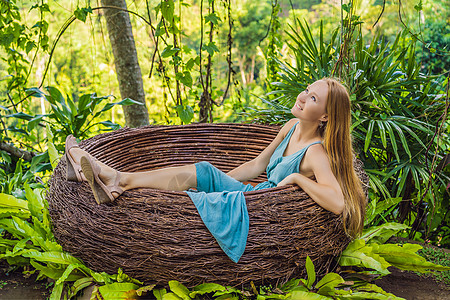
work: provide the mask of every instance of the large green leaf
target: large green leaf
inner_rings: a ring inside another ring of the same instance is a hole
[[[30,260],[30,264],[36,269],[40,272],[38,279],[39,277],[45,276],[52,279],[56,281],[57,280],[61,277],[64,272],[64,270],[63,269],[47,267],[47,266],[40,264],[37,262],[33,260]]]
[[[12,254],[19,253],[19,250],[21,254],[24,251],[20,251],[26,249],[27,243],[30,239],[29,238],[25,238],[17,242],[14,246],[12,253]]]
[[[312,289],[311,288],[314,283],[316,279],[316,275],[314,265],[312,261],[309,256],[307,256],[305,265],[307,272],[307,279],[306,286],[308,289]]]
[[[379,193],[385,197],[387,198],[391,198],[390,192],[386,186],[383,182],[379,177],[380,176],[382,172],[380,172],[377,170],[367,169],[365,170],[369,178],[369,182],[370,188],[374,190],[375,193]]]
[[[0,247],[4,247],[4,251],[8,251],[7,250],[11,251],[17,243],[17,240],[15,240],[5,239],[0,237]]]
[[[78,100],[78,106],[77,111],[82,114],[85,111],[90,109],[90,105],[88,105],[91,101],[91,96],[92,98],[93,94],[85,94],[81,96],[80,96]]]
[[[176,295],[182,299],[187,300],[191,299],[189,295],[190,293],[188,289],[178,281],[169,281],[169,284],[168,282],[171,291],[176,294]]]
[[[116,283],[107,284],[99,287],[98,290],[101,295],[104,299],[131,299],[136,298],[135,290],[138,289],[138,285],[131,283],[120,283],[116,282]]]
[[[0,193],[0,207],[18,209],[29,213],[28,204],[28,202],[24,200],[19,199],[11,195]]]
[[[58,265],[50,264],[46,266],[37,262],[33,260],[30,260],[30,264],[36,269],[40,272],[39,277],[45,276],[55,280],[55,281],[59,280],[62,276],[65,276],[64,281],[76,281],[82,278],[86,277],[80,273],[76,274],[75,275],[72,268],[70,272],[73,274],[67,274],[67,277],[65,274],[67,271],[66,265],[62,266]],[[63,280],[60,280],[62,284]]]
[[[91,277],[82,277],[74,282],[72,286],[70,288],[71,295],[69,296],[69,300],[70,299],[76,295],[77,293],[93,284],[93,278]]]
[[[356,297],[363,296],[362,300],[363,299],[371,299],[400,300],[404,300],[404,298],[398,297],[392,294],[393,293],[388,293],[385,291],[380,287],[374,284],[367,283],[354,289],[355,290],[352,294]]]
[[[43,220],[43,214],[44,204],[41,195],[42,190],[40,189],[31,189],[29,185],[25,183],[24,187],[25,189],[28,202],[28,208],[32,215],[36,218],[41,221]]]
[[[15,216],[20,218],[25,219],[29,218],[31,215],[29,211],[21,210],[23,209],[11,208],[6,208],[0,207],[0,218],[10,217],[11,216]]]
[[[174,0],[164,0],[160,2],[162,3],[161,4],[160,8],[162,15],[166,21],[167,20],[170,23],[172,23],[174,18]]]
[[[403,270],[407,270],[419,272],[430,272],[430,270],[443,271],[450,270],[450,267],[438,265],[430,262],[426,261],[426,259],[416,253],[418,250],[422,249],[422,246],[415,244],[410,244],[408,243],[403,245],[390,244],[376,245],[371,245],[373,248],[373,252],[379,255],[392,265],[398,268]]]
[[[386,242],[392,236],[402,230],[409,228],[409,226],[403,224],[395,223],[385,223],[378,226],[368,228],[364,230],[360,238],[364,240],[366,243],[371,242],[382,244]]]
[[[175,107],[180,118],[184,124],[189,124],[193,118],[194,114],[194,112],[191,106],[187,105],[185,108],[183,105],[179,105]]]
[[[80,266],[75,264],[71,264],[67,266],[63,273],[57,280],[55,284],[57,284],[55,285],[61,284],[68,280],[68,279],[72,272],[78,268]]]
[[[64,284],[59,284],[54,286],[51,294],[49,298],[51,300],[59,300],[63,299],[62,297],[64,286]]]
[[[48,262],[68,265],[73,264],[81,265],[80,261],[69,254],[63,252],[51,251],[42,252],[34,250],[30,250],[22,254],[24,257],[31,258],[41,262]]]
[[[182,298],[178,296],[174,293],[172,292],[168,292],[170,293],[167,293],[162,296],[162,300],[181,300]]]
[[[364,240],[360,239],[355,239],[357,240],[352,241],[348,246],[342,253],[339,260],[340,265],[345,266],[356,266],[374,269],[384,275],[391,274],[387,269],[390,265],[384,258],[377,254],[373,252],[373,248],[370,246],[365,244]]]
[[[105,272],[98,273],[91,270],[83,265],[81,265],[80,268],[85,274],[88,274],[93,277],[96,282],[100,283],[104,283],[108,284],[114,282],[115,276],[116,275],[110,275]]]
[[[327,273],[315,286],[316,289],[318,289],[318,293],[322,295],[327,295],[333,292],[335,288],[335,287],[344,282],[344,280],[339,274],[333,273]]]
[[[25,232],[21,229],[16,227],[16,225],[14,221],[12,219],[8,218],[9,219],[0,219],[0,229],[1,227],[4,231],[5,230],[11,234],[16,238],[21,239],[26,237],[26,236]]]
[[[50,250],[57,251],[61,250],[61,246],[55,242],[45,239],[45,237],[41,236],[39,232],[34,229],[28,222],[21,219],[13,216],[10,220],[0,220],[1,221],[8,224],[11,229],[13,228],[16,233],[20,232],[23,237],[30,238],[34,245],[41,247],[44,250]]]
[[[121,105],[125,106],[132,105],[143,105],[143,103],[133,100],[129,98],[126,98],[118,102],[112,103],[108,103],[98,112],[94,115],[94,118],[98,116],[102,113],[109,110],[116,105]]]
[[[184,85],[188,87],[192,87],[193,81],[191,74],[189,71],[185,71],[183,72],[178,72],[176,75],[176,79],[178,80]]]
[[[383,147],[386,148],[387,148],[387,144],[386,133],[385,127],[382,121],[378,120],[376,120],[376,124],[377,123],[380,135]]]
[[[333,299],[333,298],[325,296],[310,292],[302,291],[297,291],[292,291],[290,299],[295,300],[324,300]]]
[[[371,138],[373,134],[373,129],[376,121],[372,120],[370,122],[369,120],[369,125],[367,130],[365,142],[364,147],[364,152],[367,152],[369,148],[371,140]]]
[[[225,287],[221,285],[213,283],[206,283],[195,286],[192,291],[192,292],[188,293],[191,298],[195,298],[198,295],[202,295],[208,293],[219,291],[224,291],[225,289]]]
[[[153,290],[153,294],[157,300],[162,300],[164,295],[167,293],[166,289],[162,288],[163,289],[155,289]]]

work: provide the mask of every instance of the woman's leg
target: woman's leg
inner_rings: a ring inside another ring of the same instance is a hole
[[[194,164],[184,166],[164,168],[150,171],[140,172],[121,172],[121,181],[124,185],[124,190],[142,187],[179,191],[183,191],[197,186],[196,172],[196,168]]]
[[[119,172],[119,175],[117,174],[116,170],[98,161],[95,162],[101,167],[101,171],[99,174],[100,179],[108,186],[113,185],[115,181],[116,177],[120,175],[119,187],[124,191],[135,188],[150,188],[170,190],[183,191],[197,186],[196,169],[194,164],[177,167],[172,167],[142,172]],[[76,163],[80,163],[81,156],[88,156],[89,154],[85,151],[79,148],[72,148],[69,152]]]

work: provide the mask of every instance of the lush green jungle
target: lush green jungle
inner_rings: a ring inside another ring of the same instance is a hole
[[[403,299],[380,289],[372,280],[389,274],[388,267],[419,272],[439,271],[446,284],[450,284],[450,258],[435,261],[417,244],[391,242],[393,236],[442,248],[450,248],[450,123],[448,119],[450,64],[450,9],[447,0],[392,1],[388,0],[167,0],[127,1],[125,7],[117,8],[126,1],[17,0],[0,0],[0,259],[11,270],[16,270],[48,280],[51,290],[50,299],[75,298],[87,287],[95,286],[92,299],[125,299],[145,295],[159,299],[228,298],[277,299]],[[127,115],[137,111],[148,113],[141,124],[158,125],[175,125],[204,122],[281,124],[292,117],[290,110],[298,94],[310,83],[327,76],[339,78],[349,89],[352,102],[352,131],[355,154],[363,163],[370,182],[369,197],[363,235],[351,242],[338,259],[341,271],[316,277],[313,261],[306,260],[307,279],[295,278],[280,286],[251,287],[247,290],[210,283],[188,289],[175,279],[167,283],[170,289],[147,286],[118,270],[116,274],[99,273],[90,269],[79,260],[63,250],[54,237],[45,196],[51,174],[63,153],[65,138],[70,134],[81,140],[126,126],[135,126]],[[129,96],[118,83],[128,81],[117,69],[124,58],[116,52],[135,48],[142,79],[142,100]],[[130,21],[133,39],[121,43],[111,40],[118,30],[108,25],[104,7],[115,7]]]

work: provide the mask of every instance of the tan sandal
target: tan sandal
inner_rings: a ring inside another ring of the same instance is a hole
[[[83,181],[83,177],[81,173],[82,172],[80,164],[77,164],[68,151],[73,148],[79,148],[79,147],[74,136],[72,135],[68,135],[65,142],[65,157],[67,165],[66,170],[66,179],[69,181]]]
[[[89,156],[82,156],[80,162],[82,170],[93,192],[96,203],[101,204],[111,202],[115,199],[114,195],[111,193],[115,192],[119,194],[119,197],[124,191],[118,186],[120,181],[120,174],[117,170],[114,185],[108,186],[100,179],[99,175],[101,171],[101,167]]]

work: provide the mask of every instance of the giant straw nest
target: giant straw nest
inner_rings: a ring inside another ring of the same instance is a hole
[[[311,258],[319,274],[323,274],[333,268],[337,257],[350,241],[344,232],[341,218],[317,205],[305,192],[294,186],[280,187],[244,193],[246,200],[250,222],[250,228],[245,252],[238,263],[233,263],[221,249],[202,221],[194,205],[186,193],[173,191],[143,188],[126,191],[111,204],[97,205],[87,182],[72,182],[65,179],[66,163],[63,158],[53,173],[47,198],[55,236],[62,247],[95,271],[103,271],[113,274],[120,268],[128,275],[149,284],[166,285],[169,280],[177,280],[188,286],[209,282],[235,286],[244,285],[252,281],[256,284],[277,284],[305,274],[305,262],[307,255]],[[79,146],[99,160],[120,171],[135,172],[207,161],[226,172],[255,157],[273,140],[280,128],[276,126],[249,124],[193,124],[182,126],[149,126],[137,129],[127,128],[99,135],[81,142]],[[368,181],[361,164],[355,163],[355,169],[366,187]],[[264,174],[249,183],[256,184],[267,179]]]

